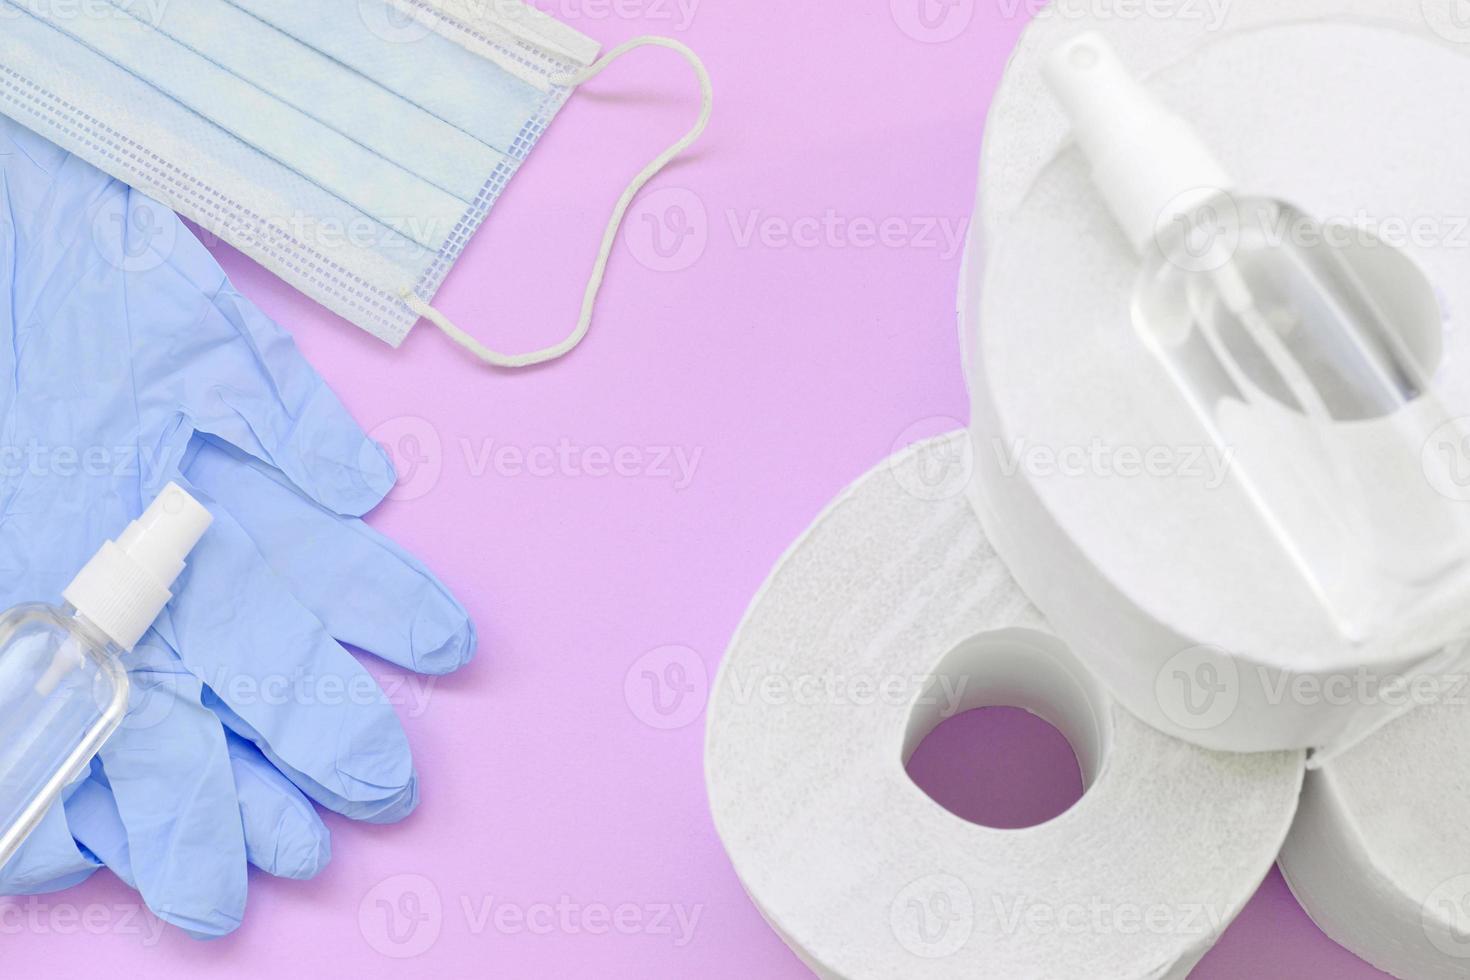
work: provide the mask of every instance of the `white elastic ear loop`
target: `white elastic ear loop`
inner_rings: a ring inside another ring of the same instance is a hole
[[[707,69],[697,54],[681,42],[667,37],[647,36],[633,39],[619,46],[585,69],[553,80],[558,85],[578,86],[595,77],[624,55],[637,48],[648,46],[668,48],[683,56],[695,70],[701,90],[701,106],[698,119],[693,128],[656,158],[631,181],[616,204],[609,222],[586,290],[579,320],[571,334],[553,346],[521,355],[507,355],[488,348],[411,290],[405,288],[400,294],[407,305],[416,313],[434,324],[453,340],[489,364],[500,367],[520,368],[558,359],[572,350],[586,337],[618,232],[632,202],[649,181],[698,140],[710,122],[713,106],[713,86]]]

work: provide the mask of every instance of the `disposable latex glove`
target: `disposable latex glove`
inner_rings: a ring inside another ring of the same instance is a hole
[[[198,936],[219,936],[237,928],[245,908],[248,862],[278,876],[309,878],[329,859],[328,833],[310,801],[355,819],[388,823],[411,813],[419,798],[409,746],[393,707],[343,643],[423,674],[452,672],[471,657],[476,639],[466,612],[424,567],[356,518],[379,503],[394,481],[392,466],[298,353],[289,337],[234,291],[211,256],[171,212],[6,119],[0,121],[0,498],[0,608],[24,601],[53,601],[103,541],[116,537],[170,479],[176,479],[212,511],[215,520],[174,589],[175,598],[127,661],[132,687],[130,715],[82,779],[0,873],[0,894],[46,891],[75,884],[103,863],[138,890],[154,913]]]

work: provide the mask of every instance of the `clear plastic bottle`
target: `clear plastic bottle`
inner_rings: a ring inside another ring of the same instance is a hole
[[[1160,236],[1160,248],[1146,260],[1132,310],[1138,333],[1184,393],[1218,445],[1229,450],[1241,485],[1320,600],[1340,635],[1352,643],[1397,642],[1410,654],[1416,637],[1431,645],[1450,638],[1461,627],[1470,567],[1470,509],[1436,489],[1451,478],[1446,457],[1426,450],[1450,417],[1400,331],[1392,323],[1326,230],[1285,203],[1262,199],[1220,202],[1205,220],[1215,222],[1226,207],[1230,252],[1202,262],[1208,253],[1184,244],[1187,232]]]
[[[1155,356],[1231,465],[1237,482],[1346,643],[1404,657],[1426,653],[1460,636],[1470,612],[1470,512],[1437,489],[1451,479],[1454,462],[1427,450],[1452,422],[1400,328],[1385,314],[1381,284],[1371,284],[1353,267],[1340,235],[1281,201],[1234,195],[1230,179],[1191,129],[1132,78],[1100,35],[1084,35],[1063,44],[1048,60],[1047,79],[1074,120],[1077,139],[1092,164],[1095,181],[1120,225],[1143,257],[1132,312],[1137,335]]]
[[[25,604],[0,614],[0,866],[4,865],[121,724],[128,706],[129,687],[124,659],[171,598],[170,587],[183,568],[183,561],[212,521],[209,512],[173,483],[115,542],[108,542],[65,591],[66,605]]]
[[[74,781],[120,724],[128,705],[128,680],[122,661],[123,651],[69,605],[59,608],[41,604],[20,605],[0,616],[0,828],[0,863],[7,861],[22,841],[30,834],[55,799]]]

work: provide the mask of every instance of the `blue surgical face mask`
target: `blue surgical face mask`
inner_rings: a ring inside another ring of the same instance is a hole
[[[707,72],[686,46],[665,38],[639,38],[597,60],[598,43],[517,0],[112,0],[62,5],[31,0],[0,0],[0,111],[172,208],[241,250],[309,296],[395,347],[422,316],[491,364],[515,367],[551,360],[571,350],[586,333],[618,226],[640,188],[703,132],[713,103]],[[428,305],[470,239],[573,89],[634,47],[651,44],[676,50],[696,66],[704,99],[697,126],[636,177],[615,208],[573,333],[552,348],[523,355],[503,355],[483,345]]]

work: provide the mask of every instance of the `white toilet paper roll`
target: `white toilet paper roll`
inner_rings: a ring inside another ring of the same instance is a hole
[[[1295,810],[1303,768],[1301,752],[1234,756],[1198,748],[1152,730],[1116,705],[1027,602],[989,545],[948,464],[963,456],[966,438],[958,432],[899,455],[840,496],[783,558],[752,604],[722,666],[709,713],[706,773],[714,821],[741,880],[772,926],[819,976],[849,980],[989,977],[1010,980],[1184,977],[1253,893],[1274,859]],[[1088,789],[1066,814],[1029,830],[996,830],[969,823],[934,803],[906,774],[905,763],[925,735],[946,715],[995,703],[1025,707],[1059,727],[1076,749]]]
[[[1219,29],[1206,20],[1051,16],[1032,29],[1010,69],[987,134],[982,195],[988,218],[977,223],[962,310],[971,375],[977,506],[995,548],[1059,633],[1132,711],[1158,727],[1211,748],[1244,751],[1348,745],[1396,712],[1376,690],[1405,672],[1436,669],[1440,658],[1408,655],[1367,662],[1339,641],[1302,579],[1281,573],[1280,547],[1249,503],[1238,479],[1156,361],[1135,338],[1129,308],[1138,261],[1108,215],[1055,102],[1043,90],[1038,62],[1056,41],[1083,30],[1101,30],[1150,76],[1148,85],[1198,129],[1247,192],[1284,198],[1311,215],[1365,225],[1403,249],[1384,249],[1366,234],[1356,256],[1367,274],[1412,284],[1394,292],[1394,313],[1429,360],[1441,395],[1454,414],[1470,415],[1470,331],[1452,319],[1447,332],[1435,289],[1449,311],[1470,311],[1470,187],[1458,162],[1470,158],[1470,128],[1448,124],[1446,93],[1470,91],[1470,29],[1460,45],[1434,2],[1380,0],[1367,4],[1236,0]],[[1464,449],[1451,439],[1430,451]],[[1346,19],[1311,20],[1334,11]]]
[[[1145,78],[1166,71],[1186,71],[1202,49],[1222,39],[1245,33],[1294,25],[1354,24],[1404,32],[1455,51],[1470,44],[1470,25],[1456,7],[1458,0],[1219,0],[1161,0],[1152,4],[1090,3],[1085,0],[1053,0],[1023,31],[988,112],[981,164],[981,190],[975,207],[976,223],[992,229],[1020,205],[1038,176],[1071,141],[1071,122],[1051,94],[1041,74],[1042,61],[1059,43],[1083,33],[1097,31],[1107,37],[1134,71]],[[1384,76],[1392,75],[1392,66],[1385,66]]]
[[[1448,980],[1470,976],[1470,806],[1470,711],[1463,694],[1404,716],[1308,776],[1299,814],[1279,860],[1297,900],[1330,937],[1368,962],[1404,980]]]

